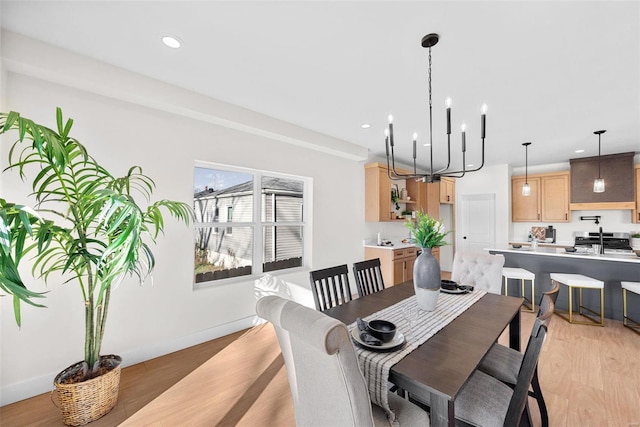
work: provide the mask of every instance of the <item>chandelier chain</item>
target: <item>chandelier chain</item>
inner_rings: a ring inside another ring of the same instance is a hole
[[[431,47],[429,47],[428,52],[428,86],[429,104],[430,109],[432,106],[432,62],[431,51]]]

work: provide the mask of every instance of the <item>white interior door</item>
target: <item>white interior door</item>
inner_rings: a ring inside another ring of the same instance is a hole
[[[495,227],[495,194],[486,194],[462,195],[460,199],[460,207],[459,216],[457,220],[458,225],[457,236],[457,247],[464,251],[481,251],[487,248],[495,247],[496,236]]]

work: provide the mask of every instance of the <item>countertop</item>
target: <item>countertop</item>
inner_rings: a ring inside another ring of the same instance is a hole
[[[393,250],[400,249],[414,248],[413,247],[420,248],[414,243],[406,241],[408,239],[390,239],[392,240],[383,239],[383,242],[390,242],[390,245],[383,245],[379,246],[376,241],[364,241],[364,247]]]
[[[542,247],[543,244],[539,244],[537,250],[533,250],[529,247],[523,247],[519,249],[509,248],[493,248],[485,249],[493,253],[512,253],[516,254],[558,257],[587,259],[595,261],[607,261],[633,263],[640,264],[640,258],[634,254],[604,254],[596,255],[592,253],[575,252],[571,253],[565,251],[564,248],[552,247]]]

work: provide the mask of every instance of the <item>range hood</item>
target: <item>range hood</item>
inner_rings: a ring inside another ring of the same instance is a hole
[[[593,193],[593,184],[598,175],[598,156],[574,159],[570,159],[571,192],[570,205],[570,210],[592,210],[615,209],[635,209],[634,171],[633,160],[635,152],[601,155],[600,160],[601,177],[605,180],[606,190],[602,193]]]

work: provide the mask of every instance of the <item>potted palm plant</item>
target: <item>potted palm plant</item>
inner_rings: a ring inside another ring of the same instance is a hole
[[[156,264],[150,245],[164,229],[163,210],[188,225],[192,214],[191,207],[186,203],[168,200],[149,201],[156,184],[137,166],[132,166],[124,177],[115,177],[90,156],[84,146],[69,135],[74,120],[65,120],[59,107],[56,112],[57,126],[55,130],[39,124],[14,112],[0,114],[0,134],[16,131],[17,137],[9,152],[9,164],[3,172],[12,171],[19,173],[23,180],[31,179],[33,208],[0,199],[0,289],[13,297],[15,322],[21,323],[20,305],[24,303],[40,306],[37,301],[44,296],[30,290],[21,277],[17,266],[27,254],[33,255],[32,273],[46,281],[52,273],[78,285],[85,312],[84,359],[61,372],[54,380],[64,423],[71,425],[83,425],[104,415],[116,404],[121,359],[117,356],[100,354],[106,323],[112,287],[120,282],[127,275],[136,275],[142,283],[149,275]],[[139,203],[133,195],[144,197],[144,203]]]

